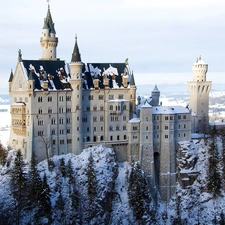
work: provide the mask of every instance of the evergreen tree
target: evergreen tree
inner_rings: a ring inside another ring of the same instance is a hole
[[[221,162],[222,166],[222,171],[221,176],[222,174],[223,184],[225,181],[225,129],[224,127],[221,131],[222,148],[222,158]]]
[[[65,159],[63,158],[61,158],[60,161],[60,168],[59,166],[60,170],[60,171],[63,177],[65,177],[66,173]]]
[[[221,212],[220,217],[220,223],[218,224],[222,225],[225,225],[225,217],[223,212]]]
[[[208,153],[209,153],[208,173],[208,190],[213,193],[215,194],[219,194],[220,193],[221,185],[221,179],[219,171],[219,159],[217,141],[217,130],[215,124],[211,133],[211,139],[210,141]]]
[[[16,224],[18,224],[19,225],[20,223],[21,212],[25,206],[27,201],[27,177],[26,177],[24,169],[25,165],[23,158],[23,157],[20,150],[18,150],[16,155],[11,173],[11,177],[10,184],[12,193],[15,200],[16,220]]]
[[[48,223],[51,224],[51,208],[50,193],[50,189],[47,182],[47,178],[45,173],[44,173],[42,185],[42,190],[39,201],[40,203],[39,212],[39,216],[44,217],[46,217],[48,219]]]
[[[6,163],[7,151],[5,147],[3,146],[1,142],[0,143],[0,163],[3,165]]]
[[[137,163],[133,163],[132,166],[130,175],[129,179],[128,190],[128,194],[129,204],[131,208],[136,219],[137,220],[143,222],[141,223],[145,223],[143,217],[145,215],[150,214],[149,211],[150,196],[148,195],[150,194],[146,180],[142,171],[139,164]],[[152,221],[154,221],[154,218],[151,218]]]

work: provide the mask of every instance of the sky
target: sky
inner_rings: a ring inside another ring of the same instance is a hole
[[[155,1],[145,0],[84,0],[80,1],[74,0],[50,0],[50,7],[59,43],[57,50],[57,57],[70,62],[76,33],[83,63],[84,62],[124,62],[128,57],[130,67],[134,72],[137,85],[151,83],[184,83],[192,80],[191,66],[200,55],[205,62],[209,64],[209,78],[214,82],[224,82],[225,65],[224,61],[225,51],[225,0],[159,0]],[[2,31],[0,35],[0,90],[8,87],[7,83],[11,69],[14,71],[17,63],[18,49],[22,51],[23,59],[41,59],[41,52],[40,39],[44,20],[46,16],[48,4],[46,0],[1,0],[0,26]]]

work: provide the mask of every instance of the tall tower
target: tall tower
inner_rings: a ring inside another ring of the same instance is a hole
[[[58,43],[58,39],[56,36],[56,32],[54,26],[53,20],[52,19],[50,10],[50,6],[48,6],[48,9],[46,18],[44,20],[44,25],[42,29],[42,37],[40,38],[40,42],[42,49],[42,60],[57,60],[57,54],[56,52]]]
[[[82,152],[83,148],[83,140],[82,119],[82,71],[83,63],[82,63],[77,42],[77,36],[75,39],[75,44],[70,64],[70,73],[71,77],[70,82],[71,85],[73,90],[72,95],[72,150],[74,154],[79,154]]]
[[[192,82],[188,82],[188,86],[190,94],[190,107],[192,111],[192,132],[196,133],[203,133],[208,130],[209,115],[208,117],[209,105],[209,93],[211,89],[211,81],[206,81],[206,75],[208,68],[208,64],[206,64],[200,57],[196,59],[196,61],[192,66],[193,76],[193,80]]]

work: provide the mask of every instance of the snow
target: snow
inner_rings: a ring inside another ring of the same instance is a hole
[[[185,108],[181,106],[157,106],[157,107],[155,106],[152,108],[153,114],[169,114],[184,113],[189,113],[189,109]]]

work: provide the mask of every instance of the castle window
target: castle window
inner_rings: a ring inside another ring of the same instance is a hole
[[[137,136],[133,136],[133,139],[137,139]]]
[[[138,130],[138,127],[137,126],[133,126],[133,130]]]
[[[127,110],[127,105],[125,103],[123,106],[123,110]]]
[[[181,119],[181,115],[178,115],[178,119],[180,120]]]
[[[79,129],[81,128],[77,127],[77,131],[81,130]]]
[[[178,126],[179,130],[180,128],[180,123]]]
[[[115,121],[119,121],[119,117],[117,115],[115,118]]]
[[[113,110],[113,105],[110,105],[109,109],[112,110]]]
[[[169,119],[168,116],[165,116],[165,120],[168,120]]]
[[[155,122],[156,117],[154,116],[153,118]]]
[[[60,118],[59,120],[59,124],[63,124],[64,120],[63,122],[63,118]]]
[[[100,111],[103,111],[104,109],[104,107],[102,106],[100,106]]]
[[[69,129],[67,129],[67,133],[71,133],[71,130]]]
[[[97,122],[97,117],[95,115],[93,118],[93,122]]]
[[[125,136],[124,134],[124,140],[128,139],[127,138],[126,134]]]
[[[186,137],[186,134],[184,132],[184,137]]]
[[[104,121],[104,117],[102,116],[100,116],[100,121]]]
[[[97,137],[95,135],[93,138],[94,143],[95,142],[97,141]]]
[[[66,110],[67,113],[70,113],[71,112],[71,108],[69,106]]]
[[[170,116],[170,120],[173,120],[173,116]]]
[[[165,135],[165,138],[168,139],[168,135]]]
[[[187,116],[185,115],[183,115],[183,119],[187,119]]]
[[[116,106],[116,110],[120,111],[120,106]]]
[[[71,96],[66,96],[66,101],[71,101]]]
[[[118,134],[117,136],[117,140],[120,140],[120,136]]]
[[[77,121],[79,121],[79,117],[77,117]]]
[[[148,121],[148,117],[146,117],[146,121]]]
[[[103,135],[102,137],[101,135],[100,140],[103,141],[104,139]]]
[[[98,98],[99,100],[103,100],[104,99],[104,95],[99,95]]]
[[[180,137],[180,133],[179,132],[178,137]]]
[[[159,116],[157,116],[157,120],[159,120]]]
[[[90,137],[88,136],[86,140],[87,140],[88,143],[90,141]]]
[[[38,131],[38,136],[43,136],[44,134],[44,132],[42,131]]]
[[[146,136],[146,141],[148,138],[148,136]]]
[[[64,144],[64,140],[60,140],[60,144]]]
[[[166,130],[168,130],[168,126],[166,124],[165,129]]]
[[[41,114],[42,114],[43,110],[42,112],[42,108],[39,108],[39,109],[38,113]]]
[[[90,111],[90,106],[89,106],[85,109],[88,111]]]
[[[48,108],[48,114],[52,114],[52,108]]]
[[[39,127],[40,126],[44,125],[44,123],[42,119],[39,119],[38,122]]]
[[[76,110],[79,110],[79,105],[76,105]]]
[[[113,131],[113,126],[111,125],[109,129],[111,131]]]
[[[186,124],[184,124],[184,128],[186,128]]]
[[[70,124],[71,122],[71,118],[69,116],[67,119],[67,124]]]
[[[123,130],[126,130],[126,125],[123,125]]]
[[[93,111],[97,111],[97,107],[95,105],[93,108]]]
[[[59,101],[63,101],[63,96],[59,96]]]
[[[109,100],[113,100],[114,99],[114,95],[109,95]]]
[[[64,130],[60,129],[60,134],[64,134]]]
[[[53,119],[51,121],[52,125],[56,124],[56,122],[55,118],[51,118]]]
[[[148,130],[148,125],[146,128],[147,132]]]
[[[118,97],[118,99],[123,99],[124,98],[122,94],[119,94]]]
[[[88,98],[89,100],[93,100],[94,98],[94,96],[93,95],[89,95]]]
[[[48,96],[48,102],[52,102],[52,96]]]
[[[127,119],[125,114],[123,117],[123,121],[126,121]]]
[[[83,117],[82,120],[82,122],[87,122],[87,117]]]
[[[63,107],[60,107],[59,109],[59,113],[63,113]]]
[[[110,136],[110,140],[113,141],[113,136]]]
[[[53,140],[52,143],[54,146],[56,144],[56,140]]]
[[[42,102],[42,97],[38,97],[38,102]]]
[[[119,125],[116,126],[116,131],[119,131],[120,129]]]
[[[101,127],[101,131],[103,131],[103,127]]]
[[[89,127],[87,127],[87,132],[89,132]]]
[[[67,139],[67,144],[71,144],[72,143],[72,139]]]

